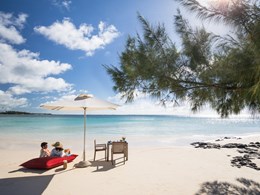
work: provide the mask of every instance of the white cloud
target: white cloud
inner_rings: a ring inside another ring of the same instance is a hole
[[[125,103],[125,99],[121,99],[121,95],[120,93],[112,97],[108,97],[108,101],[114,102],[113,103],[121,105],[115,112],[115,114],[126,114],[145,115],[176,115],[176,111],[174,107],[170,104],[166,106],[165,107],[160,104],[160,102],[153,99],[143,93],[139,92],[136,92],[135,99],[133,102],[129,103]],[[181,114],[180,112],[177,113]]]
[[[28,105],[27,99],[25,98],[16,98],[11,94],[7,92],[5,92],[1,90],[0,91],[0,110],[8,110],[15,107],[24,107]]]
[[[208,105],[202,108],[199,112],[195,113],[194,114],[191,110],[190,103],[187,101],[179,102],[179,105],[173,105],[172,103],[168,103],[165,107],[161,105],[159,101],[151,98],[149,96],[139,92],[140,93],[136,92],[138,96],[136,97],[134,102],[125,104],[125,99],[121,99],[121,94],[118,94],[112,97],[109,97],[108,100],[116,104],[123,105],[120,107],[115,111],[111,112],[107,112],[107,113],[112,114],[124,114],[129,115],[127,114],[142,115],[176,115],[180,116],[197,117],[215,117],[220,118],[220,114],[219,116],[216,111],[211,108]],[[251,117],[251,116],[247,110],[243,110],[239,115],[231,115],[230,118],[236,118]],[[103,114],[105,113],[104,111]]]
[[[27,15],[22,13],[23,14],[19,14],[18,17],[13,16],[13,14],[9,13],[0,12],[0,40],[5,41],[7,41],[13,44],[20,44],[25,42],[25,40],[20,34],[16,28],[23,28],[24,24],[26,21]]]
[[[41,34],[58,44],[63,45],[69,49],[74,50],[81,50],[87,53],[85,54],[89,56],[94,54],[95,50],[104,48],[108,44],[112,42],[115,38],[119,36],[119,33],[115,26],[111,25],[107,26],[104,22],[101,21],[98,26],[98,34],[92,35],[94,29],[92,25],[85,24],[85,23],[81,24],[78,29],[67,17],[61,22],[58,21],[47,27],[43,26],[39,26],[34,28],[35,31]]]
[[[16,50],[9,44],[20,44],[26,41],[20,34],[19,30],[23,28],[25,22],[28,16],[25,14],[20,14],[16,17],[9,13],[0,12],[0,84],[7,84],[11,86],[5,91],[0,90],[0,109],[9,109],[11,108],[28,106],[28,99],[14,96],[28,93],[37,92],[66,91],[71,89],[72,85],[68,83],[62,78],[55,78],[54,75],[58,75],[72,68],[70,64],[60,62],[51,60],[43,60],[39,59],[39,53],[35,53],[28,50]]]
[[[21,94],[33,92],[39,92],[60,91],[67,90],[71,88],[71,84],[66,83],[62,78],[54,78],[49,75],[57,75],[71,69],[71,65],[66,63],[60,63],[59,61],[39,60],[39,53],[34,53],[27,50],[16,51],[13,47],[9,45],[4,43],[0,43],[0,69],[1,75],[0,80],[0,84],[13,84],[14,86],[10,87],[8,91],[12,92],[14,94]]]
[[[70,4],[73,2],[69,0],[52,0],[52,4],[55,6],[56,6],[60,8],[64,8],[68,10],[70,9]]]
[[[63,0],[65,1],[62,1],[62,4],[68,11],[70,7],[70,5],[72,2],[67,0]]]

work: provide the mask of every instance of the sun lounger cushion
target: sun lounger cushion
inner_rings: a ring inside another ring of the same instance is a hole
[[[63,165],[63,161],[66,160],[69,162],[73,161],[78,155],[74,154],[71,154],[73,155],[62,157],[51,157],[35,158],[28,161],[20,165],[26,168],[33,169],[50,169],[58,166]]]

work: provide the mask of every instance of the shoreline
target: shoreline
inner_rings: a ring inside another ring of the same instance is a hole
[[[231,141],[235,143],[251,141],[255,141],[255,138],[260,138],[260,133],[252,133],[236,135],[231,134],[215,135],[181,135],[177,136],[153,135],[125,135],[121,136],[117,135],[95,135],[87,133],[86,143],[88,148],[92,148],[94,139],[98,142],[106,143],[109,141],[118,141],[124,136],[129,143],[134,147],[189,147],[194,142],[212,142],[214,143],[219,141],[219,143],[224,142],[229,142]],[[0,133],[0,149],[9,148],[5,145],[17,145],[22,146],[29,150],[28,146],[34,148],[39,148],[40,143],[45,141],[50,144],[53,142],[60,141],[70,147],[78,149],[78,148],[83,147],[83,130],[80,135],[68,134],[68,135],[48,134],[44,133],[40,135],[38,134],[27,133],[17,134],[12,133],[8,134],[4,134]]]

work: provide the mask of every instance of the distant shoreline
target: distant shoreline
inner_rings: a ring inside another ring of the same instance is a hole
[[[7,111],[3,112],[0,112],[0,115],[53,115],[50,113],[33,113],[27,112],[13,111]]]

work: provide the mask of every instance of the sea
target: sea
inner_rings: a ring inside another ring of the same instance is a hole
[[[133,146],[181,146],[188,145],[195,141],[204,141],[217,139],[227,137],[233,137],[235,138],[260,135],[260,118],[228,118],[228,119],[200,117],[167,116],[151,115],[87,115],[86,124],[86,141],[88,145],[92,145],[94,139],[104,142],[107,141],[116,141],[121,140],[123,136]],[[35,142],[62,140],[63,142],[69,140],[82,143],[84,136],[84,119],[83,115],[0,115],[0,136],[1,142],[12,139],[26,141],[31,140]]]

